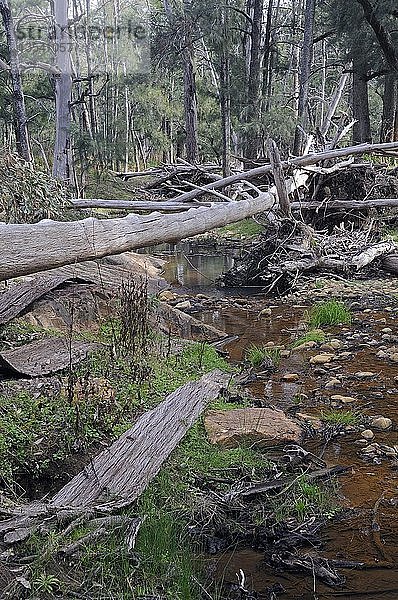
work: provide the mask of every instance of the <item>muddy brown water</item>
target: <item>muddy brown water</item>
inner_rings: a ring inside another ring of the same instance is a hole
[[[304,445],[326,461],[327,466],[343,465],[350,468],[347,475],[338,478],[340,502],[345,511],[325,528],[322,534],[322,549],[314,549],[315,554],[326,558],[361,562],[367,565],[364,569],[340,569],[346,578],[345,587],[332,589],[302,573],[277,572],[266,565],[264,555],[247,548],[233,548],[214,558],[216,577],[227,582],[236,583],[238,571],[243,570],[246,578],[246,587],[255,591],[260,599],[269,597],[265,591],[278,582],[286,590],[276,596],[283,599],[333,599],[350,600],[354,598],[398,600],[398,467],[389,460],[366,462],[360,457],[359,432],[355,432],[332,439],[326,446],[324,440],[310,440]],[[330,407],[330,396],[334,394],[350,395],[359,400],[351,407],[368,416],[381,415],[391,418],[394,424],[393,430],[385,432],[377,432],[373,441],[390,446],[398,445],[398,383],[393,380],[398,374],[398,365],[376,358],[378,347],[367,342],[374,339],[380,343],[381,329],[389,327],[396,333],[396,312],[375,311],[367,314],[357,311],[352,326],[329,331],[343,342],[343,349],[352,353],[350,357],[332,363],[325,368],[326,373],[316,375],[309,363],[309,356],[317,352],[295,352],[281,361],[280,368],[266,380],[254,382],[251,386],[252,393],[278,408],[291,411],[297,394],[306,394],[309,399],[300,412],[317,415],[324,409]],[[264,343],[288,344],[300,334],[306,307],[275,302],[271,318],[259,318],[259,312],[266,304],[260,296],[242,308],[220,301],[216,309],[204,310],[195,316],[239,338],[227,347],[231,361],[242,361],[247,346]],[[171,282],[176,283],[175,273],[185,272],[180,284],[186,289],[188,281],[193,292],[206,286],[206,275],[214,280],[228,262],[216,255],[212,263],[210,254],[201,265],[201,273],[189,274],[190,262],[176,250],[167,268],[167,276]],[[338,390],[328,391],[323,387],[327,379],[339,374],[343,376],[343,384]],[[376,375],[370,380],[359,380],[352,376],[359,371],[373,371]],[[300,379],[296,384],[282,381],[283,373],[300,373]],[[207,294],[212,295],[212,286],[208,286]],[[381,544],[375,543],[375,537],[380,538]],[[200,277],[199,285],[192,285]],[[350,339],[351,334],[356,334],[356,339]]]

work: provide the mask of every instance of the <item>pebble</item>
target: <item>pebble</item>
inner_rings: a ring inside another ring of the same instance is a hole
[[[383,430],[384,431],[389,429],[392,425],[392,420],[388,418],[384,417],[375,417],[371,422],[371,426],[377,429]]]
[[[388,334],[393,333],[392,329],[388,327],[384,328],[380,331],[383,333]]]
[[[333,354],[328,353],[326,354],[322,354],[316,355],[310,359],[310,363],[313,364],[325,364],[329,363],[333,359],[335,355]]]
[[[329,344],[332,348],[336,350],[336,349],[340,349],[342,345],[342,342],[340,340],[336,339],[332,339]]]
[[[160,301],[171,301],[176,299],[176,294],[169,290],[163,290],[159,295],[158,297]]]
[[[287,382],[294,382],[299,380],[300,379],[300,375],[296,373],[287,373],[283,375],[282,379]]]
[[[357,401],[357,399],[353,397],[340,395],[333,395],[332,397],[331,395],[331,400],[345,404],[352,403]]]
[[[371,378],[376,376],[376,374],[372,372],[364,371],[359,371],[355,373],[355,376],[360,379],[366,379]]]
[[[363,438],[366,440],[372,440],[374,437],[374,433],[372,430],[368,429],[366,430],[364,430],[361,434],[362,438]]]
[[[325,386],[326,389],[333,389],[340,386],[341,385],[341,381],[339,379],[335,378],[327,382]]]

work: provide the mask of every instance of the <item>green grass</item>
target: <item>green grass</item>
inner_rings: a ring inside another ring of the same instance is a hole
[[[325,326],[329,326],[343,324],[350,324],[352,319],[351,313],[344,303],[336,300],[330,300],[315,305],[312,307],[307,316],[307,320],[310,326],[311,327],[316,329]]]
[[[252,345],[245,351],[245,359],[254,367],[260,367],[264,363],[267,358],[271,359],[273,366],[276,367],[279,365],[281,358],[281,353],[280,349],[276,348],[262,346]]]
[[[321,413],[321,420],[325,422],[330,424],[341,425],[357,425],[360,419],[357,413],[353,411],[349,410],[329,410]]]
[[[293,486],[276,499],[272,499],[271,503],[274,507],[275,514],[277,521],[283,521],[290,518],[294,518],[302,522],[313,516],[321,514],[330,518],[338,511],[334,492],[330,484],[320,484],[308,480],[304,474],[297,480]]]
[[[248,218],[243,220],[236,223],[231,224],[217,230],[223,237],[230,237],[243,236],[247,238],[251,238],[259,236],[264,230],[263,226],[257,223],[252,219]]]
[[[314,329],[305,334],[296,340],[291,344],[291,348],[295,348],[310,341],[313,341],[319,343],[324,343],[326,338],[326,334],[320,329]]]

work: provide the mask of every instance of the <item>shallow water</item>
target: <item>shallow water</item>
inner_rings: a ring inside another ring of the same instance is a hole
[[[345,600],[356,598],[398,600],[398,467],[385,459],[379,464],[364,461],[359,455],[359,433],[355,432],[332,440],[327,446],[319,440],[312,440],[303,445],[326,461],[327,466],[343,465],[350,467],[347,474],[339,478],[339,492],[346,515],[329,524],[322,534],[323,547],[315,553],[325,558],[363,562],[367,566],[363,569],[340,569],[347,580],[343,588],[332,589],[302,573],[277,572],[265,564],[264,555],[249,549],[231,549],[215,559],[217,577],[236,584],[236,574],[242,568],[246,577],[246,587],[257,592],[260,598],[267,598],[265,590],[277,582],[281,584],[286,591],[276,597],[289,600],[338,598]],[[293,409],[296,394],[306,394],[309,400],[300,412],[317,415],[330,405],[330,395],[337,394],[357,397],[358,401],[353,407],[368,415],[381,415],[391,418],[394,424],[392,431],[377,432],[374,441],[391,446],[398,445],[398,383],[393,380],[398,374],[398,365],[376,358],[377,348],[362,342],[364,337],[380,339],[382,328],[389,327],[396,333],[394,313],[379,311],[365,314],[356,312],[354,322],[346,333],[358,333],[358,339],[345,341],[346,349],[353,354],[347,359],[332,363],[326,369],[329,378],[337,374],[344,374],[343,384],[337,391],[324,389],[325,375],[316,375],[308,361],[311,351],[295,352],[288,358],[282,360],[278,370],[265,381],[251,383],[251,390],[257,396],[284,410]],[[240,338],[226,347],[232,361],[241,361],[247,346],[269,342],[286,345],[299,336],[305,313],[305,307],[278,303],[272,308],[272,318],[259,317],[259,313],[266,303],[260,298],[250,303],[250,308],[241,308],[222,302],[217,310],[206,310],[194,316]],[[197,259],[195,267],[202,272],[200,281],[197,272],[177,249],[165,274],[172,284],[176,279],[181,286],[201,289],[207,276],[213,278],[232,261],[224,256],[207,254],[205,259]],[[357,371],[371,371],[377,374],[370,381],[351,378]],[[300,373],[300,382],[288,384],[282,380],[283,373]],[[333,332],[343,341],[342,329]],[[374,543],[379,535],[382,544]],[[383,566],[387,561],[391,568]]]

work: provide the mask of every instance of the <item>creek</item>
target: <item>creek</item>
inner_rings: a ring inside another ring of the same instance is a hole
[[[321,531],[322,547],[314,549],[315,554],[329,559],[364,563],[364,568],[340,569],[346,578],[345,586],[335,589],[325,586],[308,574],[273,570],[264,563],[264,555],[249,548],[235,548],[213,558],[216,575],[220,580],[236,583],[236,574],[242,569],[246,578],[246,587],[256,592],[257,599],[270,598],[264,591],[278,582],[286,590],[274,597],[285,599],[382,599],[397,600],[398,594],[398,457],[386,456],[381,452],[364,457],[363,448],[373,442],[381,447],[398,448],[397,430],[398,420],[398,363],[376,356],[380,349],[397,343],[396,332],[397,305],[393,303],[365,312],[366,299],[353,304],[353,321],[350,326],[328,329],[342,344],[332,364],[315,369],[308,360],[317,351],[292,352],[268,378],[248,384],[252,393],[293,416],[297,411],[316,418],[333,405],[332,394],[339,394],[357,399],[347,407],[359,412],[365,419],[380,415],[392,419],[393,427],[386,431],[376,431],[372,442],[364,442],[359,429],[352,427],[331,438],[316,436],[304,442],[304,447],[323,459],[328,467],[340,465],[349,467],[349,472],[338,479],[338,495],[342,511]],[[251,344],[275,343],[287,345],[302,334],[303,319],[309,304],[308,299],[300,303],[276,301],[272,304],[262,296],[260,289],[228,289],[216,286],[215,281],[221,273],[232,266],[240,251],[218,250],[214,247],[201,247],[186,244],[153,249],[168,260],[164,274],[177,293],[210,297],[198,309],[194,303],[192,315],[238,338],[225,347],[233,362],[242,361],[245,350]],[[335,376],[342,382],[337,390],[325,389],[325,382]],[[298,382],[283,381],[285,373],[298,373]],[[271,317],[258,318],[264,306],[271,307]],[[354,374],[362,371],[374,373],[373,377],[362,379]],[[305,399],[297,408],[297,398]],[[211,298],[218,298],[211,306]]]

